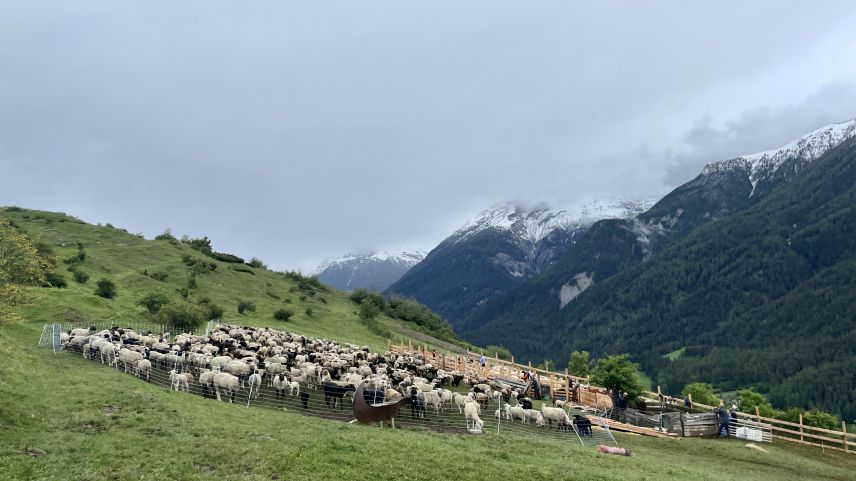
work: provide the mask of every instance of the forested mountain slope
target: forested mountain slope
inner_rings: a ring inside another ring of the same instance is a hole
[[[769,192],[754,206],[727,217],[707,223],[639,265],[623,271],[588,289],[554,316],[503,317],[504,323],[494,323],[492,328],[510,333],[541,332],[542,345],[528,344],[526,354],[564,361],[573,349],[587,349],[596,354],[628,352],[642,362],[642,367],[670,392],[677,392],[686,381],[710,381],[723,391],[751,385],[768,392],[773,402],[782,405],[817,406],[848,418],[856,416],[856,278],[856,140],[851,139],[804,167],[792,180]],[[665,360],[664,354],[683,349],[676,361]]]

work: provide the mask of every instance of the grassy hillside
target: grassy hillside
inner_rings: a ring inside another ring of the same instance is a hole
[[[374,329],[359,320],[357,305],[344,293],[328,287],[319,288],[297,276],[291,276],[239,263],[221,262],[178,241],[148,240],[111,226],[90,225],[64,214],[11,208],[0,214],[52,252],[57,259],[56,273],[64,278],[68,287],[39,289],[37,304],[24,312],[30,321],[87,323],[103,321],[121,323],[148,320],[154,317],[137,302],[149,293],[163,293],[175,304],[183,304],[181,289],[187,289],[187,303],[193,305],[207,299],[224,310],[221,322],[249,325],[268,325],[313,336],[332,338],[368,345],[377,350],[384,349],[388,333],[395,341],[410,337],[440,349],[454,349],[453,345],[434,338],[420,326],[379,314]],[[117,297],[110,299],[95,296],[96,282],[104,277],[117,285]],[[184,260],[185,255],[203,262],[209,267],[195,275],[195,287],[188,288],[192,271]],[[286,322],[274,320],[274,312],[281,309],[292,310],[293,316]],[[238,312],[238,301],[248,301],[256,305],[255,311]],[[85,283],[78,283],[72,270],[89,277]],[[457,341],[446,333],[446,340]],[[80,260],[81,245],[84,254]]]
[[[852,480],[856,467],[856,457],[788,444],[765,445],[768,454],[749,449],[740,441],[694,439],[668,440],[618,435],[619,442],[636,453],[630,458],[597,454],[593,448],[551,438],[517,437],[509,434],[457,435],[353,425],[282,411],[222,403],[164,389],[85,361],[79,356],[34,349],[40,330],[39,320],[27,320],[0,330],[0,443],[0,473],[3,480],[113,480],[166,479],[198,480],[355,479],[394,480],[576,479],[621,480],[666,479],[723,480]]]

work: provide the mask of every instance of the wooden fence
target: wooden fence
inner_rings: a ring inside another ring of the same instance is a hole
[[[531,362],[525,365],[514,362],[514,358],[510,361],[500,359],[497,353],[492,356],[486,355],[486,364],[483,368],[479,361],[483,353],[468,351],[466,356],[462,355],[441,354],[418,345],[414,347],[411,340],[407,345],[396,345],[388,340],[388,351],[402,354],[422,354],[427,363],[446,370],[455,370],[470,377],[490,381],[500,377],[506,379],[520,378],[520,373],[524,370],[537,374],[540,384],[548,389],[552,396],[558,394],[560,398],[572,393],[570,388],[575,381],[581,384],[588,384],[588,378],[569,375],[567,370],[563,373],[532,367]],[[815,446],[848,453],[856,454],[856,433],[847,433],[845,420],[841,424],[841,431],[810,426],[804,423],[802,415],[797,423],[761,416],[757,408],[755,413],[737,412],[738,419],[750,421],[771,430],[774,438],[804,445]],[[606,389],[589,386],[580,389],[575,400],[579,403],[596,408],[605,406]],[[660,392],[645,391],[644,396],[649,401],[661,402]],[[716,407],[693,402],[693,409],[713,411]],[[685,433],[697,432],[708,436],[710,429],[706,427],[695,429],[683,429]]]

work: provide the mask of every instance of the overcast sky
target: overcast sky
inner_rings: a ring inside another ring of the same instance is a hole
[[[0,204],[63,211],[91,222],[111,223],[150,237],[170,227],[176,235],[209,236],[218,250],[259,257],[275,268],[311,271],[322,259],[354,251],[409,245],[430,248],[478,211],[500,201],[545,202],[560,206],[598,197],[659,196],[696,175],[705,163],[775,147],[823,125],[856,117],[856,4],[851,1],[659,1],[655,2],[485,1],[378,2],[274,1],[0,1]]]

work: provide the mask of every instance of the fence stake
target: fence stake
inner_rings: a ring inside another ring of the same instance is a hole
[[[799,421],[800,427],[799,425],[800,435],[800,441],[804,441],[803,432],[803,415],[801,412],[799,415]]]
[[[755,408],[755,412],[757,420],[760,422],[760,415],[759,408],[756,404]]]
[[[842,435],[844,447],[845,452],[849,451],[848,444],[846,425],[846,421],[842,420]]]

